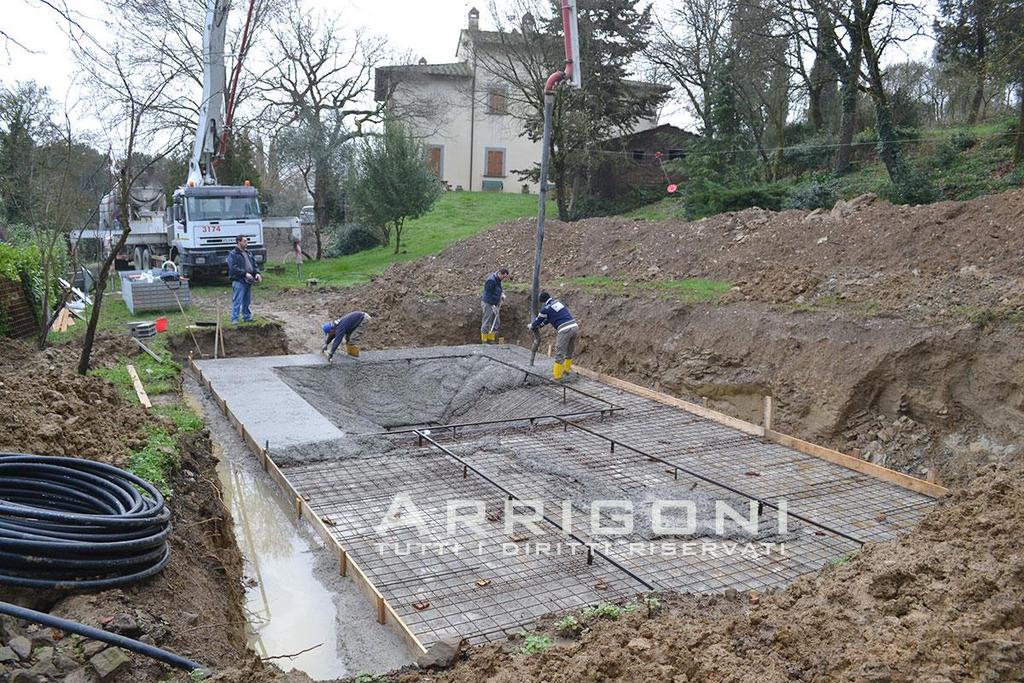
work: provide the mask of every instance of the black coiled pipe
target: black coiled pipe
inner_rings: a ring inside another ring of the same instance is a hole
[[[127,585],[158,573],[168,563],[169,555],[170,513],[160,492],[150,483],[115,466],[84,459],[5,453],[0,453],[0,584],[34,588],[69,589],[105,589]]]

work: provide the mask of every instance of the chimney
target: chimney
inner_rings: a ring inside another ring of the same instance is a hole
[[[536,33],[536,22],[533,14],[528,12],[522,16],[522,28],[524,34],[532,33]]]
[[[471,30],[479,30],[479,11],[474,7],[469,10],[468,16],[468,28]]]

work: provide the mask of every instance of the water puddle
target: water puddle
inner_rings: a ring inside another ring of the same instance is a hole
[[[338,615],[333,593],[317,575],[315,552],[322,548],[318,539],[297,527],[281,495],[263,473],[247,464],[234,463],[216,445],[214,451],[218,458],[218,474],[223,485],[225,502],[235,520],[237,541],[246,561],[246,575],[255,580],[255,585],[247,587],[245,607],[251,624],[250,647],[262,657],[280,657],[272,660],[284,670],[299,669],[315,679],[329,679],[353,675],[341,646],[337,631]]]

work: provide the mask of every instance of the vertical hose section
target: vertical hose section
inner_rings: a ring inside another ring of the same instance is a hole
[[[0,453],[0,585],[40,589],[79,590],[116,588],[153,576],[165,567],[169,559],[170,512],[160,492],[151,483],[112,465],[76,458]],[[196,670],[202,666],[185,658],[135,640],[0,601],[0,614],[5,614],[118,645],[181,668]]]

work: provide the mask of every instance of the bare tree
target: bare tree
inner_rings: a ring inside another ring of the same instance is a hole
[[[373,100],[374,69],[386,56],[384,41],[359,32],[349,35],[345,33],[336,15],[311,11],[299,0],[293,0],[284,7],[281,21],[273,30],[274,47],[270,62],[259,78],[258,86],[264,101],[264,119],[294,130],[287,134],[305,141],[307,148],[295,162],[307,171],[303,176],[311,179],[308,184],[314,205],[317,259],[323,255],[323,233],[333,215],[337,214],[342,175],[336,164],[336,154],[349,140],[365,135],[369,125],[382,122],[385,102]]]
[[[78,366],[78,374],[86,374],[90,367],[90,360],[108,278],[115,258],[124,246],[131,231],[130,195],[132,184],[157,160],[162,158],[182,143],[184,131],[166,129],[161,125],[158,113],[166,91],[175,80],[176,71],[162,64],[144,64],[133,61],[130,52],[119,42],[104,44],[85,34],[75,44],[76,58],[97,97],[96,108],[112,135],[109,144],[116,158],[113,180],[122,223],[122,231],[101,264]],[[149,151],[144,159],[140,153],[144,151]]]
[[[730,44],[729,29],[733,14],[734,0],[694,0],[673,6],[667,18],[655,20],[652,42],[645,52],[646,58],[663,69],[685,95],[688,109],[701,120],[701,134],[709,138],[714,136],[711,103],[718,79],[728,54]]]
[[[172,81],[153,105],[151,116],[155,125],[168,129],[195,130],[203,82],[203,34],[207,0],[104,0],[112,20],[108,26],[109,32],[120,37],[124,60],[129,60],[137,68],[168,74]],[[249,2],[233,2],[233,9],[240,10],[231,13],[225,55],[229,73],[235,73],[235,68],[266,29],[280,14],[276,0],[256,0],[249,15]],[[239,70],[234,128],[249,128],[260,111],[253,101],[259,99],[257,91],[250,87],[255,78],[245,66]],[[248,20],[248,34],[242,29]]]

